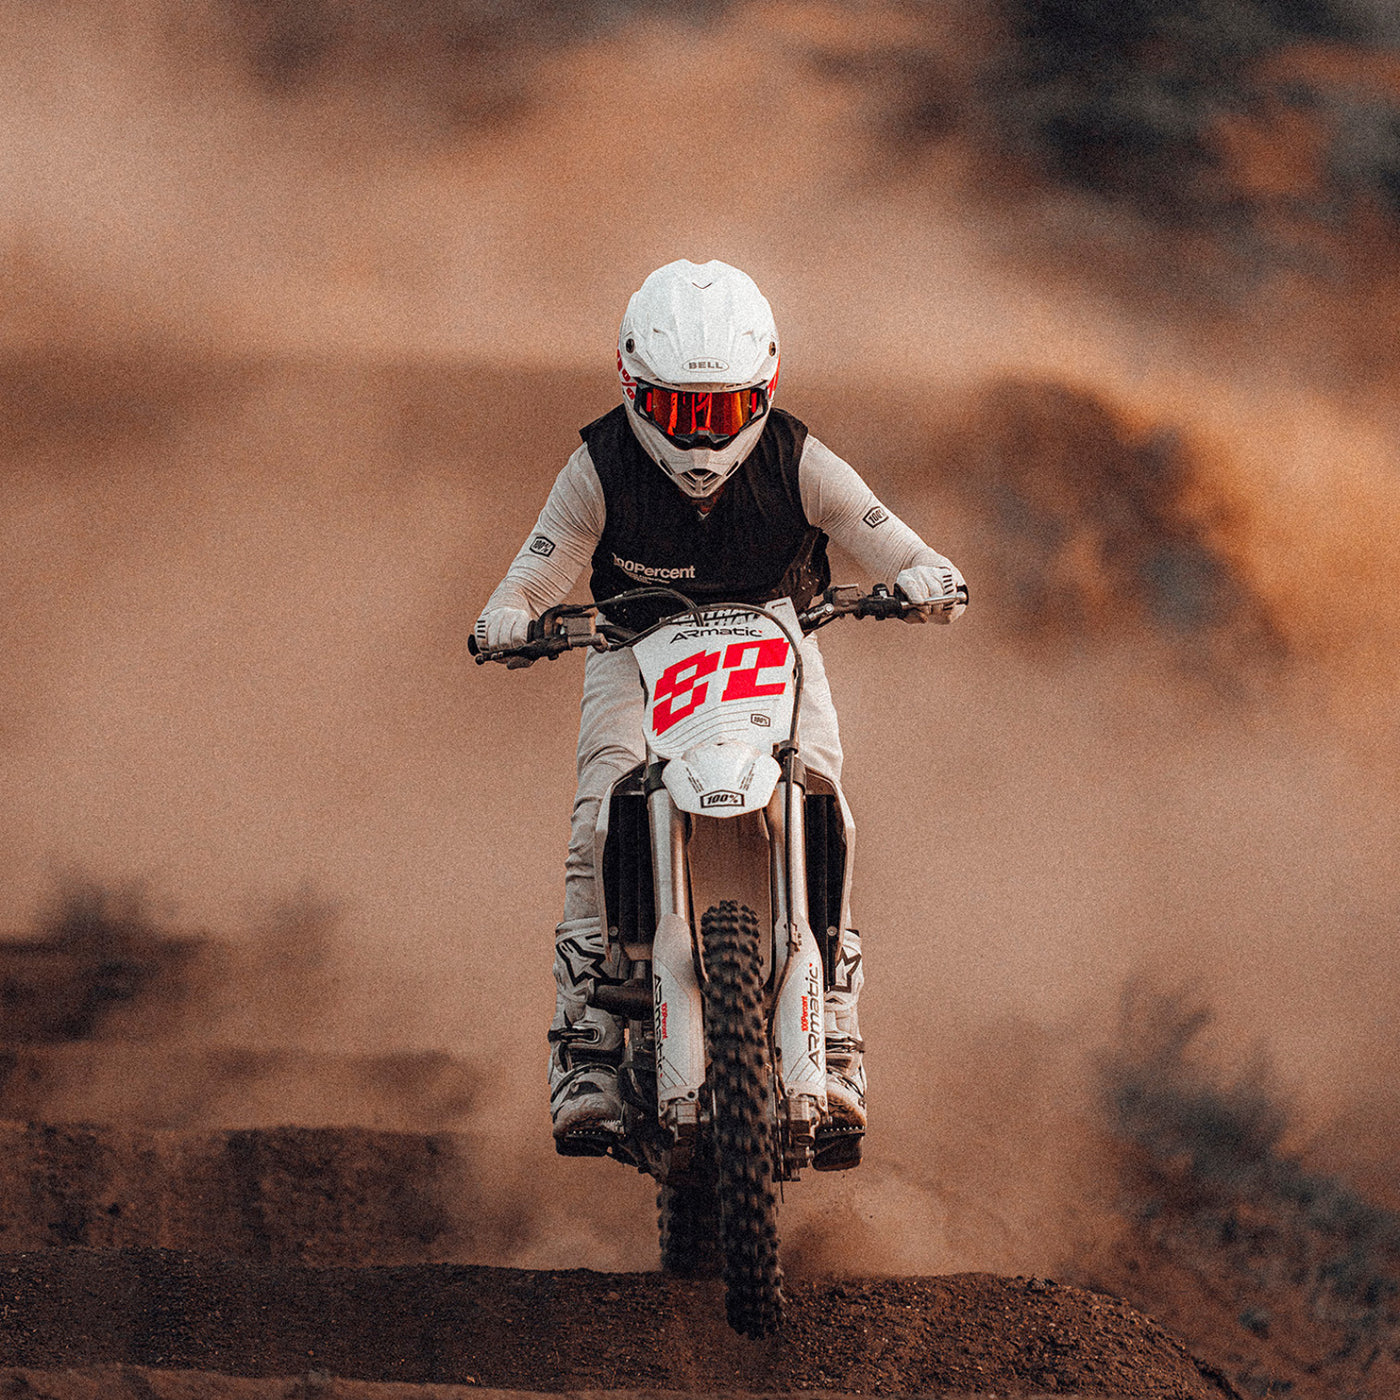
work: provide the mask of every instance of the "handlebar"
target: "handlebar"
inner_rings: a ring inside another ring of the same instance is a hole
[[[835,585],[827,589],[819,600],[798,616],[803,633],[810,633],[843,616],[881,620],[901,617],[921,610],[930,605],[911,602],[897,586],[892,592],[885,584],[876,584],[869,594],[862,594],[856,585]],[[964,584],[957,587],[955,601],[967,604],[968,588]]]
[[[609,651],[627,646],[643,634],[600,618],[600,605],[561,605],[547,610],[529,626],[526,642],[517,648],[481,649],[472,635],[468,640],[468,650],[479,666],[489,661],[501,661],[509,668],[526,667],[541,659],[555,660],[569,650],[582,649]],[[797,616],[803,632],[808,634],[844,616],[882,620],[902,616],[928,606],[911,602],[898,590],[879,583],[866,595],[855,585],[836,585],[828,588],[814,604]],[[674,589],[637,589],[610,601],[634,600],[642,596],[666,595],[683,604],[676,612],[691,611],[698,606]],[[957,588],[957,600],[967,603],[966,585]]]
[[[479,665],[491,660],[502,661],[510,668],[527,666],[540,659],[554,660],[567,651],[577,649],[609,650],[624,645],[633,638],[630,632],[598,619],[598,608],[594,605],[561,605],[550,609],[529,624],[526,642],[517,648],[481,649],[473,635],[468,637],[468,650]]]

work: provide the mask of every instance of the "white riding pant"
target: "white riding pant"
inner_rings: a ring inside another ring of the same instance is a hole
[[[614,782],[645,759],[644,697],[639,670],[629,649],[587,655],[578,748],[578,788],[573,808],[571,836],[565,870],[564,922],[598,918],[600,911],[595,885],[594,838],[601,801]],[[821,653],[814,637],[808,636],[801,645],[804,680],[799,717],[798,739],[803,760],[808,767],[839,784],[843,762],[837,718]]]

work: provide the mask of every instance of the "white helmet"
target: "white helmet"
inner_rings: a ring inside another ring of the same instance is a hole
[[[771,308],[752,280],[743,272],[718,260],[699,265],[680,259],[652,272],[629,302],[619,333],[618,367],[629,423],[643,448],[687,495],[701,500],[714,494],[752,451],[762,433],[779,374],[779,344]]]

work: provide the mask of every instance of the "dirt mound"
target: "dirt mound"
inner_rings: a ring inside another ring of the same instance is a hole
[[[513,1225],[479,1180],[470,1137],[320,1128],[161,1134],[78,1125],[0,1124],[0,1352],[9,1364],[40,1368],[110,1365],[199,1369],[237,1376],[288,1377],[311,1371],[368,1381],[475,1384],[531,1390],[578,1388],[772,1391],[819,1388],[887,1393],[978,1390],[1200,1397],[1224,1394],[1176,1340],[1119,1300],[1042,1280],[966,1274],[940,1278],[797,1280],[790,1283],[790,1323],[773,1343],[752,1345],[727,1330],[719,1284],[684,1282],[654,1274],[502,1269],[457,1262],[499,1252]],[[64,1396],[45,1380],[38,1392]]]
[[[411,1134],[352,1129],[291,1128],[183,1134],[145,1133],[87,1126],[0,1124],[0,1250],[31,1251],[72,1246],[107,1248],[173,1247],[231,1259],[309,1264],[387,1264],[460,1258],[498,1245],[499,1212],[467,1212],[460,1204],[476,1195],[472,1164],[461,1139],[447,1134]]]
[[[30,1397],[34,1400],[528,1400],[532,1393],[458,1385],[414,1385],[342,1380],[311,1370],[297,1377],[237,1378],[196,1371],[166,1371],[126,1366],[114,1366],[46,1371],[22,1368],[0,1370],[0,1387],[11,1387],[2,1393]],[[625,1394],[647,1400],[677,1400],[679,1392],[555,1391],[562,1400],[621,1400]],[[844,1393],[831,1391],[768,1394],[764,1400],[847,1400]],[[944,1393],[943,1400],[1001,1400],[1005,1393]],[[1025,1400],[1088,1400],[1055,1391]],[[710,1389],[711,1400],[732,1400],[732,1394]],[[1136,1400],[1133,1396],[1095,1396],[1093,1400]]]
[[[323,1269],[219,1259],[164,1250],[67,1250],[0,1256],[0,1349],[12,1364],[42,1368],[107,1364],[202,1369],[235,1376],[286,1376],[313,1371],[360,1380],[468,1384],[531,1390],[599,1389],[780,1391],[836,1388],[883,1395],[989,1391],[1024,1395],[1051,1391],[1211,1400],[1231,1393],[1158,1326],[1115,1299],[1043,1280],[972,1274],[933,1279],[801,1281],[790,1287],[790,1322],[778,1337],[757,1345],[728,1332],[718,1286],[649,1274],[525,1271],[446,1265]]]

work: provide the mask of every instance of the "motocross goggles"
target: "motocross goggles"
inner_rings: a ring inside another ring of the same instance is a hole
[[[672,389],[637,381],[634,408],[640,416],[653,424],[680,448],[703,446],[722,447],[767,410],[769,397],[762,385],[731,391],[697,391]]]

